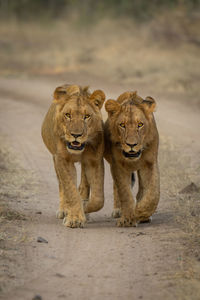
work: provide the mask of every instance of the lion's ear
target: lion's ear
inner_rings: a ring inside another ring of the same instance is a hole
[[[66,87],[62,86],[58,87],[57,87],[54,92],[54,101],[56,102],[64,99],[65,97],[66,99],[67,91]]]
[[[152,97],[148,96],[144,99],[146,100],[143,100],[142,104],[144,105],[146,110],[151,113],[155,111],[156,107],[156,103],[154,99]]]
[[[137,91],[132,91],[134,92],[125,92],[120,95],[117,99],[117,102],[121,104],[126,100],[138,98]]]
[[[80,87],[77,85],[71,85],[67,84],[56,88],[54,92],[54,102],[58,102],[59,101],[60,103],[60,100],[64,100],[68,97],[66,96],[71,96],[77,94],[77,95],[80,94]]]
[[[105,100],[105,95],[103,91],[101,90],[97,90],[93,92],[90,97],[90,101],[96,106],[100,109],[101,109]]]
[[[108,113],[110,116],[114,114],[118,111],[119,111],[120,107],[120,105],[117,101],[110,99],[108,100],[107,100],[105,104],[105,108]]]

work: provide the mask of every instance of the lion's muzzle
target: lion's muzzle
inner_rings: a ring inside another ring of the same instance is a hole
[[[69,150],[82,151],[84,149],[85,145],[85,143],[81,143],[77,141],[72,141],[74,142],[66,142],[66,145]]]
[[[139,158],[141,155],[142,151],[140,149],[138,152],[132,151],[127,152],[123,151],[123,155],[127,158]]]

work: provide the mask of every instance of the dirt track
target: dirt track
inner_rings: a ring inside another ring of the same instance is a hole
[[[199,111],[195,112],[177,102],[168,102],[158,99],[158,107],[156,115],[161,139],[160,154],[161,188],[161,197],[160,204],[151,224],[140,225],[136,228],[116,228],[115,221],[110,218],[112,207],[112,182],[108,167],[106,164],[105,193],[105,206],[100,212],[92,214],[88,223],[84,229],[70,229],[62,226],[62,221],[55,218],[55,213],[58,206],[58,188],[51,157],[43,145],[40,134],[41,122],[51,100],[51,96],[57,82],[46,82],[34,80],[25,80],[21,81],[2,79],[0,84],[1,96],[0,123],[1,131],[16,154],[21,165],[27,170],[33,171],[38,183],[36,194],[26,203],[21,201],[16,208],[26,214],[27,220],[22,221],[22,230],[26,232],[27,239],[24,243],[25,255],[20,261],[16,262],[16,275],[21,274],[13,279],[13,286],[9,285],[5,294],[2,294],[1,299],[32,299],[36,294],[41,295],[43,300],[68,299],[107,299],[111,300],[118,299],[198,299],[200,291],[198,283],[195,279],[188,281],[177,275],[184,271],[183,263],[179,259],[183,252],[183,246],[181,242],[182,231],[177,225],[174,218],[177,209],[175,201],[177,191],[182,189],[194,179],[192,174],[188,175],[183,161],[190,157],[190,167],[198,163],[199,145]],[[101,83],[101,88],[105,90],[108,98],[117,96],[122,90],[116,87],[108,91]],[[37,236],[45,238],[49,243],[37,243]],[[143,96],[147,95],[143,92],[139,92]]]

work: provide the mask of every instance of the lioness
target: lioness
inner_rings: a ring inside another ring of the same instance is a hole
[[[77,85],[64,85],[56,88],[54,94],[54,99],[47,113],[42,126],[42,135],[44,143],[53,156],[54,163],[59,185],[60,205],[57,214],[57,218],[64,218],[63,222],[66,227],[83,227],[86,219],[84,214],[100,210],[104,204],[104,168],[103,157],[104,147],[102,118],[100,110],[105,100],[105,95],[103,91],[97,90],[90,94],[88,87],[84,88]],[[78,191],[77,184],[76,170],[74,164],[76,162],[81,162],[81,183]]]
[[[156,105],[155,100],[151,97],[147,97],[143,99],[137,95],[137,92],[125,92],[118,97],[117,101],[111,100],[106,100],[105,108],[108,113],[108,118],[105,124],[105,158],[110,164],[112,174],[114,183],[114,206],[113,217],[120,217],[117,223],[118,226],[136,226],[138,222],[149,221],[151,216],[155,211],[159,201],[160,190],[159,181],[159,174],[157,158],[159,138],[153,114]],[[138,202],[135,205],[131,189],[131,179],[133,171],[137,171],[139,183],[139,189],[136,197]]]

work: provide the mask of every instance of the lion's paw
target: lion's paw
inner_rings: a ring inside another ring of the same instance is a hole
[[[61,219],[63,219],[67,214],[68,213],[62,210],[58,210],[56,213],[56,218]]]
[[[137,227],[137,221],[135,217],[134,216],[130,216],[128,217],[122,216],[117,222],[117,226],[120,227]]]
[[[120,208],[117,208],[113,209],[111,216],[113,218],[120,218],[121,216],[121,209]]]
[[[68,216],[64,218],[63,221],[64,226],[72,228],[83,228],[85,223],[86,223],[86,218],[84,217],[72,216]]]

